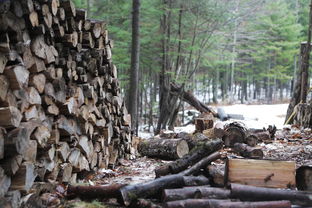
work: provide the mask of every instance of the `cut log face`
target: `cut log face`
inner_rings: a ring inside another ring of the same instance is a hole
[[[29,73],[24,66],[18,65],[17,66],[9,67],[5,68],[5,73],[9,81],[9,83],[10,89],[15,90],[17,90],[22,89],[22,88],[27,86],[29,77]]]
[[[296,183],[295,176],[295,162],[289,161],[273,161],[269,160],[235,159],[229,159],[226,164],[225,179],[227,183],[239,183],[249,185],[276,188],[294,188]]]
[[[147,139],[149,140],[144,140],[139,144],[138,149],[139,153],[144,156],[155,157],[163,159],[172,160],[178,159],[183,157],[184,155],[188,154],[189,150],[187,142],[181,139]]]
[[[35,178],[39,181],[56,181],[70,183],[74,182],[86,171],[96,171],[100,168],[114,167],[119,158],[134,158],[131,137],[130,119],[121,96],[119,84],[117,78],[117,68],[111,61],[111,42],[108,38],[105,23],[95,20],[89,20],[84,10],[76,11],[74,4],[71,0],[5,0],[0,2],[0,22],[1,28],[0,43],[0,198],[4,197],[9,188],[23,194],[29,190]],[[178,156],[183,155],[186,148],[179,144],[176,151]],[[12,194],[12,201],[18,198],[17,194]],[[1,173],[2,168],[5,173]]]
[[[35,169],[34,164],[28,162],[24,162],[26,163],[23,163],[19,170],[17,172],[12,179],[11,189],[14,190],[18,190],[29,191],[32,186],[37,175]]]
[[[18,109],[12,106],[10,107],[8,107],[0,108],[0,126],[9,127],[18,127],[22,119],[22,115]]]
[[[297,188],[300,190],[308,191],[312,191],[312,167],[310,166],[302,166],[298,168],[296,172],[296,180]]]

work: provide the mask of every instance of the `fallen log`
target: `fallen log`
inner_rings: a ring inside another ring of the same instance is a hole
[[[216,152],[204,158],[191,167],[179,173],[180,174],[186,176],[192,175],[198,173],[201,169],[206,167],[207,166],[212,162],[216,160],[221,158],[221,154],[218,152]]]
[[[120,189],[120,196],[119,202],[127,206],[128,206],[139,198],[160,198],[161,194],[164,189],[175,188],[181,188],[185,186],[192,186],[205,185],[209,184],[209,180],[205,177],[201,176],[184,176],[177,174],[171,175],[162,177],[142,184],[131,185],[125,186]]]
[[[295,162],[291,161],[280,161],[266,160],[244,159],[230,159],[226,161],[225,176],[225,183],[236,183],[257,186],[261,187],[280,188],[295,188]]]
[[[165,204],[165,208],[195,208],[193,207],[200,208],[290,208],[292,204],[288,201],[282,201],[260,202],[233,202],[229,200],[225,200],[205,199],[187,199],[189,200],[184,200],[168,202]]]
[[[109,184],[111,185],[107,185],[101,186],[102,185],[92,186],[75,186],[69,185],[67,189],[67,197],[70,198],[78,197],[82,199],[89,199],[87,200],[96,199],[111,198],[115,198],[119,197],[119,189],[127,185],[125,184]]]
[[[291,201],[292,204],[294,204],[302,206],[312,206],[312,193],[310,192],[298,191],[292,190],[278,189],[259,187],[237,184],[232,184],[230,185],[231,191],[231,197],[239,199],[243,201],[268,201],[283,200],[287,200]]]
[[[225,189],[221,188],[216,188],[208,186],[197,186],[193,187],[186,187],[179,189],[165,189],[163,192],[162,196],[162,200],[163,202],[174,201],[190,199],[205,199],[203,198],[210,199],[226,199],[230,198],[230,190]]]
[[[260,148],[251,147],[246,144],[242,143],[235,143],[234,146],[233,150],[238,153],[242,156],[246,158],[258,159],[262,159],[264,155],[263,152]]]
[[[167,160],[173,160],[181,158],[185,155],[189,153],[189,149],[188,145],[186,141],[182,139],[147,139],[149,140],[144,140],[139,143],[138,148],[138,152],[143,156],[145,156]]]
[[[300,190],[312,191],[312,166],[301,166],[301,167],[297,169],[296,174],[296,180],[297,188]]]
[[[156,177],[164,176],[165,175],[178,173],[188,168],[188,167],[193,165],[199,161],[203,158],[221,149],[223,144],[221,140],[217,138],[217,140],[206,142],[196,147],[194,147],[190,153],[186,155],[182,158],[157,168],[155,170]]]

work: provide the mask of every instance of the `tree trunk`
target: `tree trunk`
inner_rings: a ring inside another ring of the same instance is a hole
[[[137,110],[138,104],[137,98],[138,98],[139,73],[139,67],[140,45],[140,30],[139,32],[140,24],[140,0],[133,0],[132,25],[132,40],[131,61],[131,71],[130,82],[129,97],[128,101],[129,103],[128,108],[131,115],[131,119],[132,127],[136,128],[137,124],[137,120],[138,114]],[[138,129],[136,129],[136,134],[138,131]]]

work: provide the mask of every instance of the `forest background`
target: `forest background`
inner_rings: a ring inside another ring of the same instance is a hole
[[[138,116],[138,123],[160,130],[168,125],[172,127],[179,111],[185,107],[182,101],[180,92],[192,92],[198,99],[207,104],[218,103],[271,103],[287,101],[291,96],[293,88],[293,83],[299,64],[299,50],[301,42],[306,40],[308,27],[309,1],[305,0],[141,0],[140,11],[140,43],[139,94],[137,102]],[[131,41],[132,1],[128,0],[74,0],[77,7],[86,8],[89,17],[106,20],[109,36],[113,41],[113,60],[117,67],[121,88],[127,101],[131,102],[128,96],[131,62]],[[173,84],[178,93],[171,95],[170,90]]]

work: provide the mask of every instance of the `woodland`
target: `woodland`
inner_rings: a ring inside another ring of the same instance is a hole
[[[173,83],[180,91],[190,91],[203,102],[211,104],[222,103],[273,103],[287,101],[291,96],[293,91],[296,72],[299,67],[300,55],[300,43],[307,40],[309,8],[309,0],[226,0],[222,1],[212,0],[185,1],[181,0],[158,0],[154,1],[141,1],[140,10],[140,53],[137,109],[139,122],[154,128],[157,133],[162,127],[173,126],[177,112],[183,110],[185,105],[181,100],[181,92],[169,97],[165,94]],[[129,97],[129,92],[131,61],[131,20],[132,2],[125,0],[103,0],[99,1],[85,0],[74,0],[77,6],[88,10],[90,17],[103,19],[107,22],[111,37],[114,42],[114,59],[117,66],[122,90],[126,98]],[[130,103],[133,99],[128,99]]]
[[[312,28],[312,0],[0,0],[0,208],[82,208],[132,207],[137,208],[279,208],[312,207],[312,109],[309,64],[310,60]]]

